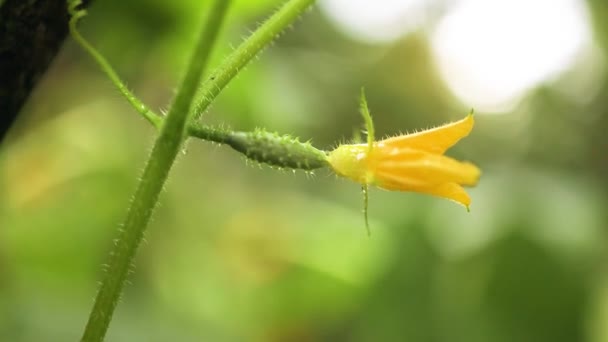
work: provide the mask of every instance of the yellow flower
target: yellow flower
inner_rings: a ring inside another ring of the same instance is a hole
[[[365,186],[374,185],[388,190],[411,191],[433,195],[449,199],[460,203],[468,208],[472,200],[461,186],[472,186],[476,184],[480,176],[480,169],[471,163],[458,161],[444,155],[445,151],[461,139],[469,134],[474,124],[474,119],[472,113],[462,120],[431,129],[412,134],[402,135],[375,142],[371,139],[368,144],[358,144],[342,145],[329,153],[328,160],[332,168],[338,175],[348,178]]]

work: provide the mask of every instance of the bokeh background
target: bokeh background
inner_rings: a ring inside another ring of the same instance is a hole
[[[371,238],[365,233],[360,187],[323,170],[310,175],[254,166],[228,148],[191,140],[176,164],[137,258],[135,268],[110,328],[107,341],[569,341],[608,342],[608,3],[604,0],[415,0],[373,1],[326,0],[310,11],[232,82],[205,116],[203,121],[245,130],[261,127],[311,140],[320,148],[331,149],[362,128],[358,107],[359,88],[365,85],[378,136],[426,128],[462,118],[475,107],[477,124],[472,134],[448,152],[451,156],[475,162],[485,171],[478,186],[470,191],[473,201],[470,213],[454,203],[424,195],[373,190],[370,195]],[[154,130],[130,108],[87,55],[69,40],[23,111],[20,120],[0,149],[0,341],[74,341],[80,337],[111,247],[154,139]],[[183,71],[209,1],[96,0],[82,24],[82,31],[107,57],[135,92],[153,108],[166,109]],[[236,0],[213,58],[213,67],[280,3],[275,0]]]

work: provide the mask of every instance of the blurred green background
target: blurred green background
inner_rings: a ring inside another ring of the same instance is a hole
[[[471,33],[454,44],[472,59],[495,63],[480,74],[450,65],[451,55],[442,52],[440,32],[458,33],[444,20],[458,18],[459,6],[476,1],[414,1],[395,22],[416,24],[398,28],[381,14],[367,27],[363,18],[348,18],[349,2],[334,0],[315,7],[234,80],[204,117],[205,122],[223,124],[243,131],[260,127],[313,140],[313,145],[330,150],[362,128],[357,99],[359,88],[365,85],[378,136],[426,128],[462,118],[474,106],[478,121],[472,134],[447,154],[475,162],[485,171],[478,186],[470,191],[473,202],[470,213],[452,202],[417,194],[373,190],[370,195],[371,238],[365,233],[360,187],[323,170],[309,175],[256,167],[228,148],[192,139],[173,169],[109,331],[107,341],[608,341],[608,73],[604,59],[608,51],[608,4],[603,0],[561,0],[544,7],[531,26],[505,14],[505,36],[492,36],[490,15],[480,11],[481,20],[466,21]],[[69,40],[20,116],[20,120],[0,149],[0,341],[75,341],[81,336],[105,263],[155,136],[153,129],[133,111],[81,49]],[[185,65],[208,2],[204,1],[96,1],[81,25],[83,33],[105,54],[135,93],[153,108],[166,109]],[[571,56],[556,67],[498,101],[490,96],[507,75],[523,75],[551,63],[546,41],[563,47],[574,34],[568,28],[568,13],[559,11],[559,3],[573,3],[581,9],[584,43],[573,45]],[[213,67],[281,2],[235,0],[213,60]],[[485,77],[484,93],[454,87]],[[368,2],[358,3],[365,19],[385,4]],[[515,3],[524,15],[530,2],[493,1],[494,6]],[[481,35],[496,45],[516,47],[502,50],[475,41]],[[558,28],[536,33],[535,28],[550,28],[550,18],[558,18]],[[383,24],[392,27],[391,35],[382,36]],[[517,48],[527,35],[536,39]],[[450,81],[448,69],[462,78]]]

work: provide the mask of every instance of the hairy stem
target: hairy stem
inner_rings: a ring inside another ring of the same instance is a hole
[[[169,112],[163,124],[159,135],[155,143],[118,238],[112,252],[106,276],[99,290],[82,339],[84,341],[103,341],[130,268],[131,264],[170,170],[173,163],[182,146],[183,142],[187,136],[186,131],[189,109],[220,27],[230,2],[229,0],[215,0],[212,5],[207,20],[204,25],[186,73],[181,85]]]
[[[84,341],[102,341],[104,337],[123,287],[133,258],[142,239],[144,232],[175,158],[188,134],[187,126],[192,116],[199,117],[231,79],[260,51],[301,14],[315,0],[290,0],[234,51],[201,88],[202,99],[196,102],[196,106],[191,105],[202,73],[230,0],[215,0],[183,82],[156,141],[138,187],[126,219],[111,255],[108,271],[99,291],[82,339]],[[95,50],[87,49],[93,56],[97,54]],[[74,16],[83,16],[78,11]],[[103,68],[106,73],[112,68]]]
[[[137,111],[147,120],[159,130],[163,121],[162,117],[151,110],[130,91],[114,70],[110,64],[101,53],[94,48],[77,30],[77,24],[80,18],[86,16],[86,11],[76,8],[81,5],[81,0],[68,0],[68,7],[71,18],[69,22],[69,26],[70,32],[75,41],[84,49],[85,49],[119,91],[123,95],[136,111]]]
[[[262,50],[270,43],[288,26],[311,5],[316,1],[314,0],[292,0],[287,2],[276,12],[269,18],[245,41],[229,56],[225,59],[217,69],[208,77],[199,90],[195,104],[192,108],[194,119],[199,119],[216,97],[235,76]]]

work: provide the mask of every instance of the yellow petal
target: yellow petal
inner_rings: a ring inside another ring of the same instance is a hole
[[[395,137],[383,140],[379,143],[392,147],[401,148],[406,147],[423,150],[431,153],[442,154],[457,142],[468,135],[472,129],[474,124],[474,119],[472,114],[470,114],[462,120],[419,132]]]
[[[480,172],[479,168],[472,164],[467,162],[461,162],[446,156],[428,153],[428,152],[407,148],[403,148],[388,154],[377,162],[373,178],[381,184],[382,178],[392,178],[391,175],[395,175],[402,180],[407,178],[407,183],[416,184],[436,185],[444,183],[454,183],[471,186],[476,184],[480,176]]]
[[[444,198],[457,202],[468,208],[471,204],[471,200],[463,187],[455,183],[446,183],[435,185],[416,184],[406,179],[400,180],[396,179],[385,180],[385,183],[377,185],[383,188],[389,190],[405,191],[422,193]]]
[[[471,199],[462,186],[454,183],[446,183],[436,187],[428,188],[424,188],[418,189],[418,192],[424,193],[448,199],[454,201],[463,205],[468,209],[471,203]]]

